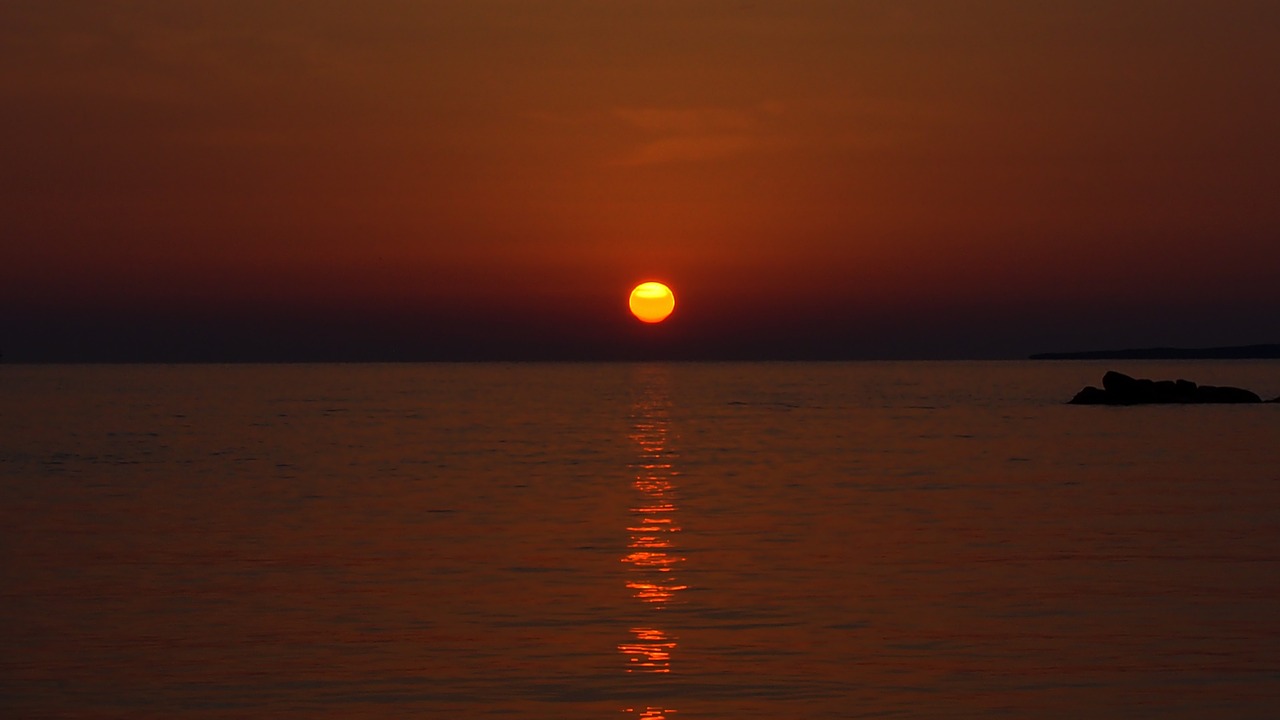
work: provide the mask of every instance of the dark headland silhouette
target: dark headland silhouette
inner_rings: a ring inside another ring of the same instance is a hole
[[[1086,351],[1082,352],[1054,352],[1034,354],[1028,357],[1033,360],[1086,360],[1109,359],[1144,360],[1160,360],[1169,359],[1178,360],[1223,359],[1280,359],[1280,344],[1259,344],[1255,345],[1215,347],[1207,348],[1172,348],[1168,347]]]
[[[1226,386],[1204,386],[1184,379],[1155,381],[1148,379],[1137,379],[1115,371],[1107,371],[1103,377],[1101,389],[1093,386],[1086,386],[1070,400],[1068,404],[1093,405],[1186,404],[1235,404],[1264,402],[1256,393],[1241,388]],[[1268,402],[1280,403],[1280,396]]]

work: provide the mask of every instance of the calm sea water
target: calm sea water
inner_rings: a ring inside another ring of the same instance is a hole
[[[1074,407],[1062,402],[1112,365],[1134,374],[1249,387],[1269,397],[1280,394],[1280,363],[953,363],[600,365],[0,366],[0,714],[9,717],[416,717],[608,718],[1103,717],[1275,717],[1280,696],[1280,406]]]

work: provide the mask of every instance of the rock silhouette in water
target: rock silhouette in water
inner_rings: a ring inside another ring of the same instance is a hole
[[[1108,371],[1103,378],[1103,389],[1092,386],[1085,387],[1070,400],[1070,404],[1103,405],[1167,404],[1176,403],[1196,404],[1219,403],[1258,403],[1263,401],[1257,394],[1241,388],[1226,386],[1201,386],[1191,381],[1180,379],[1175,381],[1163,380],[1137,379],[1115,371]]]

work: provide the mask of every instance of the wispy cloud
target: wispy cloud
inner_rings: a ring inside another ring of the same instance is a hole
[[[762,151],[779,146],[784,140],[770,127],[783,110],[780,106],[768,104],[747,108],[705,107],[631,107],[615,109],[614,116],[640,138],[617,159],[618,164],[636,166],[723,160]]]

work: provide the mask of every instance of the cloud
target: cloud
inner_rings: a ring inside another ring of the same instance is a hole
[[[622,160],[621,164],[634,166],[706,161],[725,159],[749,153],[763,146],[760,138],[748,134],[726,135],[685,135],[659,139],[647,142],[627,154]]]
[[[701,133],[709,131],[745,131],[757,124],[751,113],[743,110],[724,108],[619,108],[614,113],[624,122],[640,130],[657,133]]]
[[[782,114],[781,107],[772,103],[748,108],[702,107],[684,108],[644,107],[616,108],[613,115],[641,139],[619,157],[616,164],[634,166],[717,161],[765,151],[786,143],[771,127],[772,121]]]

